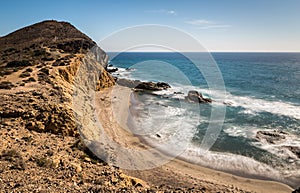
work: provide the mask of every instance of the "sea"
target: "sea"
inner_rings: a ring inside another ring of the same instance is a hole
[[[136,131],[140,135],[144,135],[146,140],[155,144],[171,138],[177,142],[171,144],[186,145],[183,151],[177,152],[175,156],[184,160],[207,167],[236,174],[241,176],[280,181],[295,187],[300,186],[300,53],[204,53],[138,52],[126,52],[122,53],[107,53],[110,57],[109,68],[119,68],[113,75],[117,77],[136,80],[168,83],[172,87],[167,90],[143,93],[138,92],[131,99],[131,106],[128,110],[132,120],[140,128]],[[202,104],[187,102],[186,97],[191,90],[197,91],[204,96],[213,100],[212,104]],[[272,142],[256,137],[259,131],[277,132],[284,137]],[[212,124],[215,120],[211,118],[217,114],[219,124]],[[297,150],[293,152],[289,147],[293,147]],[[170,153],[176,148],[170,147]],[[213,140],[206,140],[212,136]]]

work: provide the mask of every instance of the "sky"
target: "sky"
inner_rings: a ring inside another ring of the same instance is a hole
[[[186,1],[178,0],[113,0],[109,1],[95,0],[86,1],[78,0],[51,1],[33,0],[20,1],[14,0],[2,0],[0,10],[0,37],[20,28],[40,21],[52,19],[60,21],[67,21],[71,23],[94,40],[94,41],[99,42],[116,31],[133,26],[149,24],[155,24],[173,27],[189,34],[198,40],[208,51],[271,52],[300,52],[300,0],[190,0]],[[144,34],[146,38],[150,34]]]

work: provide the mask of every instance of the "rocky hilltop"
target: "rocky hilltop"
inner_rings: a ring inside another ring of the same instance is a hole
[[[114,80],[105,70],[108,58],[106,54],[93,41],[70,24],[65,22],[45,21],[19,30],[8,35],[0,39],[1,71],[1,80],[0,85],[1,91],[1,105],[0,114],[4,122],[12,122],[23,123],[26,129],[41,132],[49,132],[55,134],[60,134],[70,136],[77,136],[78,134],[74,124],[72,108],[72,87],[77,70],[81,63],[87,56],[88,50],[93,49],[95,56],[94,60],[97,60],[97,64],[102,67],[101,81],[99,81],[98,90],[114,84]]]

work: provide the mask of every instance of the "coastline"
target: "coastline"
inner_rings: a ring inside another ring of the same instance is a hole
[[[241,177],[189,163],[185,161],[176,158],[171,161],[163,165],[153,169],[145,170],[125,170],[124,172],[128,174],[146,181],[146,182],[157,185],[166,184],[170,185],[175,184],[190,187],[201,186],[213,192],[221,190],[223,191],[234,190],[238,192],[246,191],[255,192],[272,192],[276,193],[291,192],[293,189],[287,185],[279,182],[254,179]],[[113,140],[127,148],[138,148],[147,149],[148,145],[144,143],[139,137],[133,135],[129,130],[127,126],[128,108],[130,104],[130,97],[131,89],[118,85],[96,93],[96,107],[98,111],[98,117],[104,127],[105,131]],[[113,118],[118,116],[118,121]]]

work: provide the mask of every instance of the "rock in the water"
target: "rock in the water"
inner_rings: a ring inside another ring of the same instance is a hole
[[[275,144],[280,141],[285,139],[287,134],[288,133],[286,133],[282,131],[278,131],[274,130],[275,131],[258,131],[256,134],[256,138],[259,140],[264,140],[269,143],[274,144]]]
[[[155,91],[165,90],[172,87],[168,84],[163,82],[154,83],[156,82],[144,82],[137,80],[131,80],[125,79],[119,78],[121,79],[117,79],[117,84],[123,86],[130,87],[128,88],[133,88],[138,90],[142,90]]]
[[[141,84],[141,81],[137,80],[131,80],[122,78],[118,78],[116,81],[118,85],[123,86],[129,87],[130,88],[134,88],[138,85]]]
[[[171,86],[166,83],[160,82],[156,83],[152,82],[143,82],[141,83],[134,88],[144,90],[155,91],[166,90],[167,88],[171,88],[169,87]]]
[[[112,73],[118,71],[118,68],[109,68],[108,67],[107,72]]]
[[[300,158],[300,147],[294,146],[284,146],[285,148],[289,150],[299,158]]]
[[[292,193],[300,193],[300,186],[299,188],[294,190]]]
[[[211,103],[212,101],[212,99],[208,98],[204,98],[201,93],[200,93],[196,91],[193,90],[188,92],[188,96],[184,98],[187,98],[185,99],[191,102],[202,103]]]

